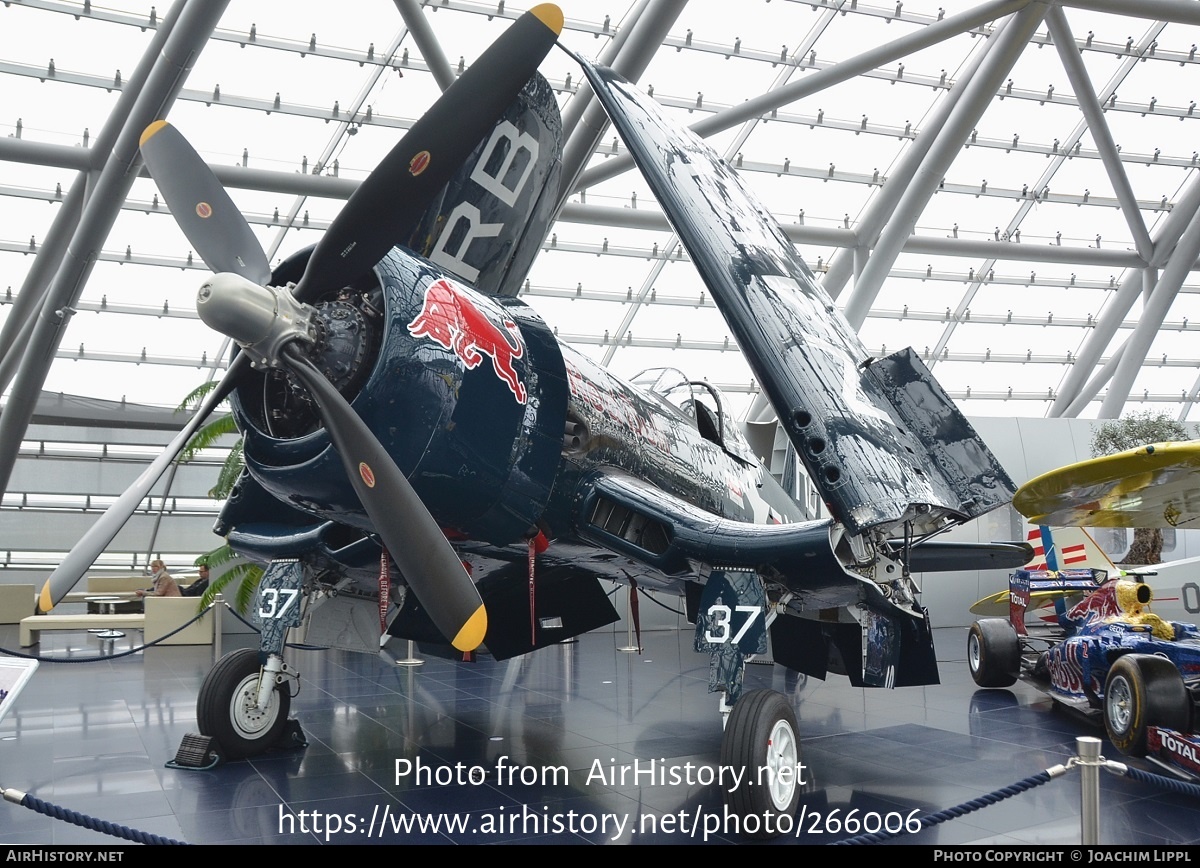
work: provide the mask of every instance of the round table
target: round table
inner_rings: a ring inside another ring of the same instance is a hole
[[[109,596],[94,596],[85,598],[86,603],[96,603],[99,607],[102,614],[114,614],[116,605],[124,601],[121,597]],[[126,635],[123,631],[104,628],[93,628],[88,631],[94,633],[103,640],[110,640],[123,637]]]

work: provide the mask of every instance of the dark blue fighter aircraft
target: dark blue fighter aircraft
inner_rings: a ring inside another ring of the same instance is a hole
[[[801,759],[795,716],[778,692],[740,690],[745,659],[766,651],[769,629],[775,662],[810,675],[845,674],[855,685],[889,687],[937,683],[930,624],[909,571],[1016,566],[1029,557],[1024,545],[953,546],[929,538],[1008,502],[1014,486],[996,460],[911,350],[872,359],[773,220],[706,144],[668,120],[652,100],[608,69],[579,62],[711,291],[831,516],[811,521],[759,463],[713,388],[670,370],[652,371],[628,384],[559,342],[517,293],[559,201],[561,123],[552,91],[535,70],[562,28],[562,12],[547,4],[524,15],[453,85],[362,184],[318,244],[271,270],[251,231],[207,167],[174,129],[160,120],[143,134],[143,155],[175,217],[215,274],[198,292],[200,317],[241,346],[226,376],[191,423],[64,561],[43,590],[41,609],[48,610],[73,586],[205,416],[228,396],[244,439],[247,469],[215,528],[240,552],[267,565],[256,608],[265,629],[262,650],[227,654],[208,675],[198,699],[199,724],[232,757],[257,754],[276,740],[287,719],[293,673],[282,657],[287,628],[305,623],[307,641],[374,653],[392,635],[507,659],[617,620],[599,578],[680,594],[696,627],[696,649],[711,655],[710,691],[719,692],[726,726],[720,762],[740,769],[794,769]],[[792,814],[801,795],[797,776],[748,774],[729,802],[741,814]]]

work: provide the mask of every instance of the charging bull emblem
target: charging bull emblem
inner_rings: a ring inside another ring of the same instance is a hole
[[[503,329],[495,325],[464,292],[444,278],[433,282],[425,291],[422,309],[406,328],[415,337],[427,336],[444,348],[455,353],[469,371],[478,367],[485,355],[491,358],[495,374],[507,384],[519,403],[526,403],[526,391],[513,365],[513,360],[523,358],[524,350],[516,325],[510,320],[502,319]]]

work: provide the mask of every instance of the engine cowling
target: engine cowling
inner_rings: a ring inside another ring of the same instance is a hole
[[[428,261],[397,248],[357,283],[329,293],[314,304],[316,341],[305,350],[374,432],[440,524],[471,538],[501,545],[519,539],[535,524],[548,502],[560,459],[568,395],[567,378],[559,346],[550,329],[527,305],[515,299],[488,298],[460,283]],[[309,513],[371,531],[371,527],[305,391],[283,371],[255,371],[236,391],[232,399],[237,422],[243,433],[247,469],[270,494]],[[273,278],[276,285],[296,279],[308,256],[304,252],[282,264]]]

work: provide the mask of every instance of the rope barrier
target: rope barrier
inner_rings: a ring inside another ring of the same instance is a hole
[[[686,613],[682,611],[673,608],[655,598],[651,592],[649,592],[639,584],[638,590],[651,602],[663,609],[678,616],[686,617]]]
[[[957,806],[933,813],[921,819],[920,824],[922,830],[965,815],[1042,785],[1065,774],[1070,770],[1088,765],[1103,768],[1113,774],[1158,787],[1178,794],[1200,798],[1200,786],[1174,778],[1151,773],[1100,757],[1095,762],[1076,755],[1063,765],[1058,765],[1005,787]],[[885,831],[869,833],[830,843],[836,845],[857,845],[879,843],[907,833],[902,829],[893,832]]]
[[[3,795],[5,799],[44,815],[112,836],[142,844],[155,845],[186,845],[187,842],[179,841],[95,818],[48,803],[27,793],[5,788]]]
[[[1119,776],[1124,776],[1136,781],[1162,787],[1175,793],[1189,796],[1200,799],[1200,786],[1173,778],[1148,772],[1127,766],[1125,764],[1109,761],[1105,765],[1106,770]]]
[[[219,603],[214,602],[202,612],[176,629],[150,642],[108,655],[70,658],[43,656],[0,647],[0,654],[25,659],[29,659],[50,663],[84,663],[110,661],[138,653],[145,649],[159,644],[194,624]],[[246,619],[226,602],[221,600],[220,605],[224,605],[227,610],[246,626],[257,633],[261,633],[258,627]],[[317,646],[298,643],[287,643],[287,647],[298,650],[326,650],[327,646]]]
[[[1052,769],[1043,771],[1015,783],[951,808],[923,817],[920,822],[923,829],[960,817],[1042,785],[1065,772],[1066,766],[1057,766]],[[903,829],[892,832],[881,831],[862,835],[832,843],[838,845],[858,845],[879,843],[905,833]]]

